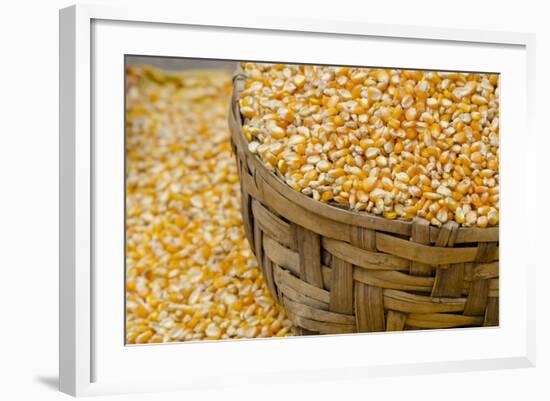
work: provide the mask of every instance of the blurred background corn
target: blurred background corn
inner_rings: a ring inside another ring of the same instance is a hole
[[[200,340],[284,336],[291,334],[291,323],[270,296],[244,235],[240,213],[239,186],[235,160],[230,148],[227,115],[232,86],[230,73],[222,70],[169,72],[146,66],[129,66],[127,70],[126,127],[127,162],[126,235],[126,328],[128,344]]]
[[[249,142],[250,151],[257,153],[266,165],[282,177],[293,189],[322,202],[328,202],[357,211],[364,210],[389,219],[422,217],[437,227],[452,219],[463,226],[483,227],[497,225],[499,218],[499,76],[494,74],[273,64],[243,63],[242,67],[248,79],[239,101],[241,113],[245,117],[243,132]]]

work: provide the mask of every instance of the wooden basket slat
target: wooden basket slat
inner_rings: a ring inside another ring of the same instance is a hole
[[[328,267],[325,265],[322,266],[323,284],[323,288],[327,290],[327,291],[331,291],[332,285],[332,269]]]
[[[463,243],[486,242],[498,242],[499,236],[499,227],[476,228],[478,227],[469,227],[467,228],[459,228],[455,242],[457,244]],[[434,242],[438,235],[435,230],[434,230],[433,237],[431,233],[432,242]],[[432,227],[432,229],[437,229],[436,227]]]
[[[384,305],[385,309],[394,310],[409,313],[426,313],[449,312],[463,312],[466,302],[466,298],[441,298],[439,299],[434,297],[411,294],[407,292],[388,289],[384,290]]]
[[[379,287],[365,284],[361,282],[357,282],[355,285],[355,309],[358,332],[374,332],[385,331],[386,324],[385,321],[385,315],[383,299],[383,290]]]
[[[391,236],[387,234],[378,233],[376,237],[376,246],[379,251],[387,253],[406,259],[432,265],[458,263],[470,262],[475,260],[478,251],[478,247],[451,248],[431,246],[418,243]]]
[[[268,288],[272,296],[276,299],[280,301],[278,294],[279,292],[276,284],[275,283],[273,263],[265,253],[263,255],[262,263],[260,263],[262,272]]]
[[[465,304],[464,315],[473,316],[479,316],[484,314],[487,304],[488,300],[489,288],[489,281],[484,279],[480,279],[471,282],[466,305]]]
[[[306,282],[318,288],[323,288],[323,282],[321,268],[321,245],[320,236],[317,234],[300,226],[295,226],[296,238],[299,257],[300,277]]]
[[[355,269],[353,273],[353,279],[358,282],[382,288],[413,291],[430,292],[433,285],[434,279],[430,277],[425,277],[406,275],[398,272],[386,271],[379,271],[360,269]]]
[[[294,313],[287,309],[287,312],[290,316],[292,320],[296,322],[299,327],[304,328],[309,331],[316,332],[322,334],[334,334],[351,333],[356,332],[356,326],[354,325],[341,324],[324,322],[319,321],[310,319]]]
[[[498,298],[490,297],[488,300],[484,318],[483,326],[499,326],[499,303]]]
[[[257,182],[266,204],[284,218],[290,221],[322,236],[350,242],[350,232],[349,225],[339,222],[335,222],[325,217],[316,215],[310,211],[299,206],[288,208],[289,201],[274,189],[268,186],[261,177]]]
[[[328,303],[323,302],[307,296],[281,282],[276,279],[275,281],[282,296],[286,297],[294,301],[317,309],[324,310],[328,310]],[[281,299],[279,296],[279,301]]]
[[[489,263],[484,263],[478,264],[473,268],[472,279],[475,280],[480,279],[499,278],[499,262],[491,262]]]
[[[386,331],[403,331],[404,329],[408,314],[393,310],[388,310],[386,317]]]
[[[488,297],[498,297],[499,295],[499,280],[500,279],[497,278],[493,279],[487,279],[488,285]],[[469,295],[471,288],[471,283],[474,281],[466,281],[465,280],[462,294],[465,295]]]
[[[483,317],[473,316],[466,316],[458,314],[438,313],[424,313],[420,314],[412,313],[407,316],[406,325],[415,328],[430,329],[447,328],[473,326],[480,326],[483,322]]]
[[[299,258],[299,254],[284,246],[267,235],[263,235],[263,251],[268,257],[272,261],[278,265],[287,269],[293,272],[296,276],[300,276],[300,268],[299,266],[300,262]]]
[[[323,248],[333,255],[350,263],[369,269],[392,270],[408,270],[410,261],[393,255],[370,251],[353,246],[349,243],[324,237],[322,241]]]
[[[260,229],[276,241],[289,248],[294,249],[296,241],[294,237],[294,232],[289,224],[285,222],[265,208],[256,200],[252,200],[252,209],[255,219],[255,224],[259,225]]]
[[[428,221],[424,219],[414,218],[411,233],[411,241],[421,244],[430,245],[430,225]],[[420,276],[432,276],[433,274],[434,266],[432,265],[414,260],[409,261],[409,271],[411,275]]]
[[[353,314],[353,266],[352,264],[337,257],[333,257],[331,261],[331,283],[329,309],[334,312]]]
[[[310,306],[295,302],[287,298],[285,301],[285,305],[287,305],[292,312],[306,318],[323,322],[330,323],[351,325],[355,325],[355,316],[351,314],[336,313],[332,311],[328,311],[311,307]]]
[[[440,229],[439,233],[437,237],[434,245],[437,247],[453,247],[456,240],[458,229],[458,223],[451,221],[447,221]]]
[[[431,295],[433,297],[460,297],[462,294],[462,290],[464,286],[464,263],[458,263],[456,264],[449,265],[444,268],[438,268],[436,271],[434,284]]]
[[[359,226],[351,226],[350,238],[350,242],[353,246],[363,250],[375,252],[376,250],[376,231],[371,229],[366,228]]]
[[[479,242],[477,249],[478,251],[475,258],[475,262],[488,262],[492,261],[495,254],[498,256],[498,249],[496,243],[486,242]]]
[[[330,294],[329,292],[318,287],[316,287],[297,278],[288,272],[279,267],[275,264],[274,273],[277,282],[286,285],[295,290],[311,298],[315,299],[328,305],[330,298]]]
[[[246,171],[244,172],[240,172],[241,176],[240,184],[241,182],[241,188],[243,192],[247,192],[251,195],[253,199],[263,203],[265,201],[257,186],[255,185],[253,176]]]

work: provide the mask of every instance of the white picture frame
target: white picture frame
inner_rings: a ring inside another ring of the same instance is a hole
[[[257,382],[333,379],[523,367],[535,366],[534,289],[535,251],[517,228],[526,221],[534,233],[535,211],[528,206],[525,192],[508,190],[505,183],[522,182],[525,188],[535,188],[534,177],[526,172],[535,170],[535,160],[518,141],[536,141],[532,125],[534,105],[534,35],[528,34],[315,20],[262,18],[235,20],[215,16],[189,15],[185,11],[148,8],[114,8],[106,6],[79,5],[60,10],[60,390],[76,396],[116,393],[194,389],[230,386],[236,374],[246,374]],[[501,271],[501,327],[493,328],[381,334],[325,336],[298,338],[125,347],[121,333],[123,261],[120,257],[123,232],[120,228],[123,206],[120,201],[122,169],[123,117],[123,54],[132,54],[262,60],[364,65],[362,57],[349,50],[363,47],[367,50],[378,50],[378,66],[403,66],[409,56],[409,67],[501,72],[503,78],[502,103],[503,140],[501,147],[502,178]],[[194,362],[193,370],[180,367],[180,374],[171,374],[182,357]],[[271,361],[267,368],[247,368],[246,364],[259,358]],[[317,48],[317,52],[291,50],[294,42]],[[426,57],[411,58],[416,52],[433,54],[436,48],[441,61]],[[280,354],[295,356],[296,362],[290,369]],[[146,371],[141,378],[135,367],[141,360]],[[237,40],[244,44],[238,52],[232,44]],[[506,132],[522,132],[522,136],[506,136]],[[191,38],[184,47],[177,38]],[[416,349],[404,354],[411,341]],[[390,345],[396,353],[381,352]],[[417,351],[428,344],[431,351]],[[521,271],[506,266],[521,265]],[[220,33],[228,40],[219,42]],[[118,261],[120,270],[111,266]],[[253,45],[261,40],[261,49]],[[517,244],[517,250],[505,244]],[[161,360],[165,369],[157,368]],[[512,215],[511,209],[522,211]]]

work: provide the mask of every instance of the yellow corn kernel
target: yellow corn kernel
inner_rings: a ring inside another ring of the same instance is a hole
[[[395,70],[350,68],[318,66],[274,65],[243,63],[245,73],[251,81],[261,79],[265,85],[247,84],[240,98],[241,108],[251,108],[242,113],[248,141],[266,142],[275,141],[307,158],[314,155],[320,159],[313,164],[319,175],[307,181],[326,187],[324,191],[308,189],[303,193],[324,202],[335,202],[351,208],[372,206],[361,205],[368,194],[379,189],[390,191],[392,198],[382,209],[376,205],[377,213],[409,217],[416,206],[416,216],[427,217],[438,226],[446,218],[471,227],[464,209],[458,210],[458,201],[471,200],[473,207],[491,206],[498,212],[498,137],[486,127],[498,128],[498,97],[495,92],[499,80],[491,74],[472,74]],[[294,82],[295,90],[285,94],[284,105],[301,104],[306,98],[313,109],[302,112],[299,107],[283,106],[305,119],[292,119],[297,127],[290,126],[288,121],[279,119],[268,104],[281,101],[280,92],[286,82]],[[278,169],[288,184],[297,190],[302,190],[301,180],[293,179],[294,171],[302,167],[306,161],[297,159]],[[430,217],[423,205],[425,200],[436,201],[447,210]],[[277,168],[269,154],[259,152],[259,156],[268,166]],[[292,138],[295,133],[307,132],[297,150]],[[396,178],[402,173],[408,173],[409,181]],[[327,90],[320,92],[316,89],[321,81]],[[445,182],[438,192],[437,182]],[[495,212],[491,212],[491,221],[495,221]],[[483,81],[483,92],[477,90]],[[431,177],[426,181],[419,176]],[[282,68],[286,75],[281,79]]]
[[[127,228],[126,232],[127,278],[126,294],[128,307],[126,316],[127,340],[129,344],[241,337],[236,330],[230,335],[224,327],[242,324],[243,301],[258,311],[254,318],[259,322],[269,316],[282,315],[282,323],[274,332],[270,320],[243,334],[256,336],[271,329],[271,336],[282,330],[282,335],[290,335],[290,324],[279,305],[273,302],[241,228],[239,201],[239,180],[226,126],[227,108],[231,92],[231,76],[223,71],[162,72],[151,67],[129,67],[127,72],[131,89],[127,94],[127,183]],[[264,144],[256,138],[258,131],[252,127],[242,127],[251,151],[265,154],[275,168],[286,169],[293,175],[302,163],[301,156],[306,151],[305,140],[294,138],[291,145],[297,157],[288,162],[277,157],[285,147],[270,141],[271,151],[265,153]],[[270,140],[284,141],[287,137],[287,129],[294,120],[299,109],[288,104],[279,116],[274,112],[269,116]],[[255,118],[261,107],[253,95],[241,99],[240,105],[246,118]],[[257,87],[256,83],[269,84],[260,74],[254,74],[255,80],[245,85],[251,90]],[[203,227],[209,224],[221,237],[206,236]],[[223,194],[232,194],[223,204],[211,200]],[[148,225],[143,220],[149,213],[160,221]],[[296,87],[307,85],[305,77],[292,80]],[[231,237],[231,251],[218,251],[227,248],[225,241]],[[156,250],[150,246],[152,239],[163,246]],[[238,300],[239,291],[248,291],[248,295]],[[162,136],[164,145],[157,140],[160,132]],[[215,186],[209,183],[209,179],[215,180]],[[157,188],[167,188],[166,193]],[[254,297],[252,292],[263,295]]]

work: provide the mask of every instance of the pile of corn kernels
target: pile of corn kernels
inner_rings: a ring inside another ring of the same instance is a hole
[[[389,219],[423,217],[436,227],[453,220],[463,226],[487,227],[498,225],[499,215],[499,76],[494,74],[298,65],[240,63],[248,80],[240,97],[240,109],[244,119],[243,132],[249,142],[249,150],[258,154],[265,164],[283,178],[290,187],[321,202],[326,202],[357,211],[366,211]]]
[[[170,74],[147,66],[127,68],[126,133],[127,158],[126,237],[126,338],[128,344],[280,336],[290,335],[291,323],[269,294],[244,235],[240,211],[239,184],[235,160],[230,147],[227,114],[232,87],[230,74],[223,71],[191,71]]]

